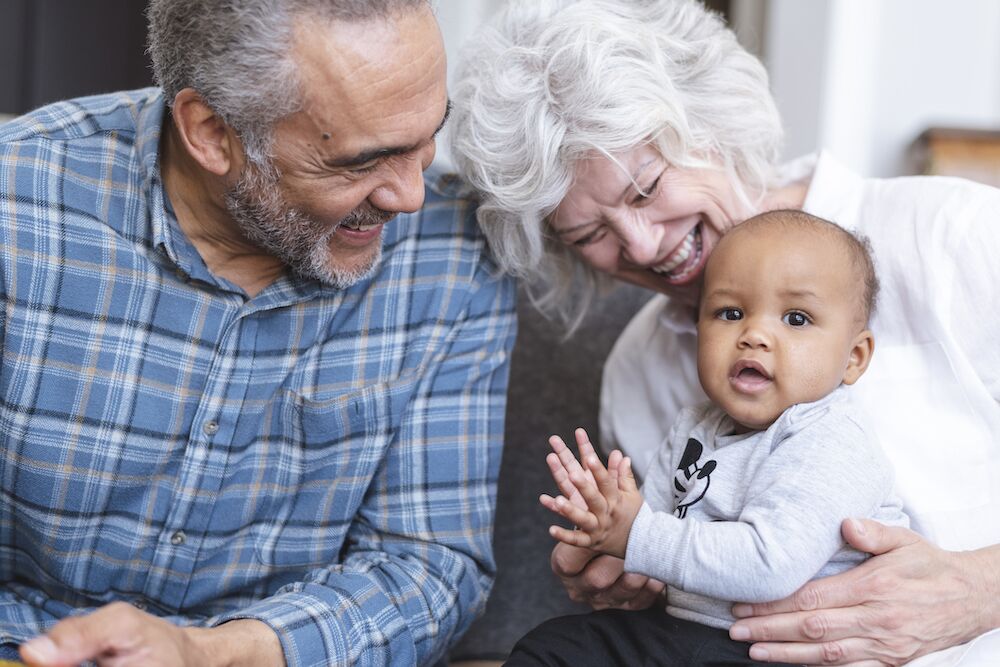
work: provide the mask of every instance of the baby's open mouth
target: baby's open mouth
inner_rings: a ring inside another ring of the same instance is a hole
[[[737,377],[748,380],[765,380],[769,379],[764,373],[754,368],[747,367],[739,371]]]
[[[729,375],[729,382],[734,389],[741,393],[752,394],[762,391],[772,383],[773,377],[762,364],[754,360],[746,359],[737,362],[731,369]]]

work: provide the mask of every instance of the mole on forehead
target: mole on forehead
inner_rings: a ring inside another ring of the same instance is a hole
[[[330,140],[332,135],[328,132],[323,132],[321,136],[321,138],[325,141]]]

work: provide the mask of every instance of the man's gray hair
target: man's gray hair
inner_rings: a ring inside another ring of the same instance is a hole
[[[773,174],[782,138],[781,123],[762,64],[742,48],[720,18],[693,0],[514,0],[487,26],[470,40],[452,90],[451,153],[462,175],[483,194],[478,217],[502,268],[525,279],[536,305],[570,323],[578,322],[602,278],[574,257],[567,247],[547,233],[545,220],[571,189],[576,161],[596,153],[608,156],[651,143],[671,165],[682,167],[722,166],[747,207],[762,196]]]
[[[177,92],[190,87],[240,136],[249,159],[259,165],[265,164],[270,156],[272,127],[276,121],[300,109],[301,98],[296,67],[292,57],[293,35],[296,20],[306,17],[318,20],[362,21],[390,16],[398,12],[428,6],[428,0],[151,0],[147,12],[149,27],[149,48],[156,82],[163,88],[168,105],[172,104]]]

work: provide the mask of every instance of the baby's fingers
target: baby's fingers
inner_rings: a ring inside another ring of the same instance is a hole
[[[547,494],[541,494],[539,497],[539,502],[547,509],[557,514],[561,514],[559,511],[557,502],[556,502],[555,498]]]
[[[630,492],[637,491],[638,487],[632,469],[630,457],[624,457],[618,469],[618,488],[624,492]]]
[[[560,461],[567,471],[571,472],[577,470],[583,472],[583,468],[573,453],[561,438],[557,435],[552,435],[549,440],[549,444]]]
[[[606,499],[614,498],[617,494],[618,485],[617,483],[616,474],[612,474],[605,468],[596,454],[589,454],[584,457],[583,462],[588,471],[592,474],[601,495]],[[586,494],[583,495],[586,501],[592,506]]]
[[[586,504],[576,486],[570,478],[570,474],[564,467],[556,454],[550,453],[546,459],[550,471],[559,491],[573,503],[582,508],[586,508]]]
[[[585,460],[588,455],[596,456],[596,451],[585,429],[581,428],[577,428],[575,431],[575,436],[581,460]]]
[[[573,546],[588,548],[592,546],[592,541],[589,535],[582,531],[576,531],[567,529],[553,524],[549,529],[549,535],[560,541]]]
[[[623,456],[620,450],[616,449],[611,452],[608,458],[608,462],[607,469],[613,476],[617,477],[619,467],[621,463]]]
[[[540,503],[551,511],[571,522],[583,528],[589,528],[596,522],[596,517],[585,509],[583,509],[570,502],[565,497],[561,496],[553,498],[543,493],[539,498]]]
[[[572,480],[588,509],[596,514],[602,514],[606,509],[607,505],[607,501],[602,489],[593,481],[584,479],[582,474],[576,473],[571,476]]]

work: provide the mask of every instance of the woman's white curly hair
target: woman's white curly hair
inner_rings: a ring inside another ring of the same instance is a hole
[[[512,0],[467,46],[452,89],[451,153],[462,176],[482,194],[478,218],[502,269],[525,280],[535,305],[575,327],[602,279],[547,232],[545,219],[559,205],[572,184],[575,162],[596,152],[614,159],[614,154],[652,143],[670,164],[682,167],[722,166],[738,194],[748,205],[762,195],[772,176],[782,140],[781,124],[762,64],[739,45],[721,19],[694,0]]]

